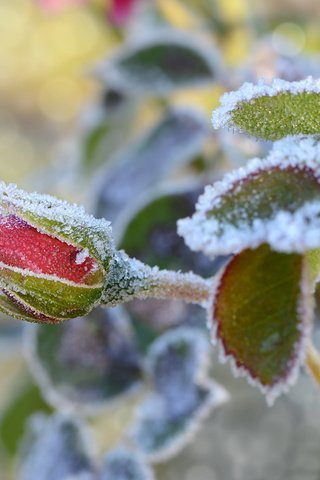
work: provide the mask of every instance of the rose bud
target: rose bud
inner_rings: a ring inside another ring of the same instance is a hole
[[[31,321],[48,322],[58,322],[71,318],[85,315],[100,303],[105,281],[114,252],[110,224],[103,219],[99,220],[85,213],[82,207],[76,206],[47,195],[31,194],[18,189],[13,185],[0,184],[0,310],[10,316]]]

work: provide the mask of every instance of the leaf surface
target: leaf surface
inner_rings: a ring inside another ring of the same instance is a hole
[[[297,254],[282,254],[271,251],[267,245],[263,245],[256,250],[245,250],[231,259],[221,276],[215,295],[212,317],[213,337],[218,340],[223,356],[230,359],[236,373],[246,375],[249,380],[259,386],[271,402],[295,380],[297,372],[304,358],[305,343],[309,333],[312,314],[310,288],[304,276],[304,264],[303,257]]]

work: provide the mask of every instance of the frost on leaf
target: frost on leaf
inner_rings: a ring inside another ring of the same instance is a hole
[[[175,455],[189,442],[200,427],[200,421],[207,416],[213,408],[225,402],[228,397],[226,392],[221,386],[207,379],[208,355],[208,346],[205,336],[201,331],[191,328],[180,328],[168,332],[157,339],[152,345],[147,356],[148,369],[153,381],[154,390],[138,408],[134,422],[130,430],[130,439],[142,453],[152,462],[161,462]]]
[[[49,418],[45,418],[37,416],[32,417],[30,422],[28,434],[26,436],[22,445],[22,458],[18,476],[18,480],[95,480],[94,472],[91,458],[91,452],[88,446],[88,440],[83,426],[70,417],[59,414]]]
[[[97,309],[86,317],[77,318],[57,327],[44,325],[38,328],[27,329],[27,352],[30,358],[31,368],[39,383],[46,398],[54,405],[74,405],[85,411],[95,410],[136,390],[141,385],[142,369],[141,360],[136,348],[131,330],[124,311],[119,307],[113,310],[107,310]]]
[[[223,254],[236,253],[246,248],[255,248],[264,243],[268,243],[276,252],[301,252],[320,247],[320,147],[316,139],[306,138],[298,140],[288,138],[277,143],[268,157],[264,160],[254,159],[245,167],[226,175],[223,180],[207,187],[196,205],[196,212],[193,217],[178,221],[178,231],[191,249],[203,252],[211,257]]]
[[[136,140],[123,152],[117,156],[114,168],[110,170],[103,182],[99,194],[97,204],[97,214],[103,216],[114,221],[123,207],[131,206],[135,203],[141,194],[155,185],[176,167],[190,160],[202,147],[207,137],[207,122],[202,113],[195,109],[175,108],[166,111],[156,124],[145,134]]]
[[[98,478],[98,480],[153,480],[154,476],[152,470],[147,464],[137,453],[123,447],[119,447],[108,453],[105,459],[102,469],[101,474]]]
[[[190,36],[179,34],[169,29],[162,32],[151,35],[121,49],[112,60],[98,67],[98,75],[104,79],[108,84],[112,84],[133,93],[162,95],[178,88],[200,86],[211,83],[216,80],[219,70],[217,55],[212,49],[208,51]]]
[[[303,257],[298,254],[286,254],[274,252],[265,244],[255,250],[245,250],[231,259],[222,273],[216,290],[209,322],[212,326],[212,338],[218,341],[223,359],[230,359],[235,374],[245,375],[252,384],[258,385],[263,392],[267,394],[267,400],[271,403],[295,381],[298,370],[304,359],[306,343],[310,329],[312,317],[311,289],[306,277]]]
[[[138,258],[145,263],[149,265],[157,265],[161,268],[176,270],[192,271],[205,277],[208,277],[213,275],[217,266],[213,262],[208,262],[206,257],[201,253],[190,253],[183,240],[176,232],[176,223],[178,219],[192,214],[194,209],[194,205],[201,191],[199,187],[194,188],[182,191],[175,191],[167,192],[152,198],[133,216],[125,227],[120,246],[126,253],[132,257]]]
[[[320,134],[320,122],[318,113],[320,106],[320,80],[316,80],[311,77],[295,82],[290,82],[275,78],[270,86],[261,80],[257,85],[246,83],[238,90],[224,94],[221,99],[221,106],[214,111],[212,119],[214,128],[228,127],[241,132],[246,132],[257,137],[269,140],[276,140],[289,135],[313,135]]]

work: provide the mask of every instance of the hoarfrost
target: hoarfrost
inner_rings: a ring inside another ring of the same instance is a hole
[[[273,149],[265,159],[254,158],[247,166],[229,173],[220,181],[211,186],[207,186],[197,202],[195,214],[190,218],[183,219],[178,221],[178,232],[185,240],[190,249],[197,251],[201,251],[212,257],[223,254],[237,253],[246,248],[256,248],[263,243],[268,243],[274,251],[285,252],[302,252],[319,247],[320,243],[320,145],[317,140],[311,137],[306,137],[299,139],[289,137],[275,143]],[[306,202],[294,211],[279,210],[268,218],[259,218],[259,214],[256,214],[251,223],[247,219],[241,221],[240,211],[236,226],[230,222],[219,220],[208,214],[214,207],[218,207],[223,197],[232,191],[233,187],[241,188],[241,184],[252,175],[262,172],[271,170],[276,167],[281,170],[289,169],[298,171],[306,168],[311,170],[315,180],[319,182],[319,199],[316,195],[314,200]]]
[[[119,447],[108,453],[103,466],[101,476],[98,480],[153,480],[154,476],[152,471],[148,464],[144,460],[137,452],[129,450],[124,447]]]
[[[282,93],[288,92],[294,95],[305,92],[308,93],[320,93],[320,79],[314,79],[310,76],[306,78],[306,79],[294,82],[289,82],[278,78],[274,79],[270,85],[262,79],[259,80],[257,84],[254,84],[246,82],[236,91],[226,92],[221,98],[221,105],[213,112],[212,119],[213,128],[218,129],[229,125],[237,131],[243,131],[238,126],[233,124],[232,119],[232,112],[237,109],[241,102],[249,102],[259,97],[266,96],[272,97]]]
[[[211,305],[213,307],[207,310],[207,324],[210,331],[211,343],[218,348],[218,357],[221,364],[229,363],[232,372],[235,378],[244,377],[251,386],[258,388],[262,394],[264,394],[268,405],[272,406],[277,398],[281,395],[287,393],[290,389],[297,381],[300,369],[305,363],[306,352],[312,331],[312,324],[314,313],[314,288],[309,278],[306,267],[303,270],[300,282],[300,296],[297,307],[298,321],[297,329],[300,331],[300,337],[294,346],[291,358],[287,366],[287,370],[285,376],[279,379],[272,385],[268,386],[261,383],[258,379],[253,377],[249,369],[242,365],[238,365],[236,357],[233,353],[227,353],[223,342],[218,333],[218,322],[212,315],[217,300],[216,293],[223,278],[224,273],[228,266],[228,263],[218,275],[216,289],[212,294]]]
[[[31,225],[43,232],[54,235],[66,242],[72,244],[76,243],[90,250],[94,250],[93,254],[97,255],[103,261],[108,259],[113,248],[112,239],[112,230],[109,222],[103,219],[96,219],[85,211],[83,207],[63,201],[49,195],[33,193],[28,193],[19,189],[13,184],[6,185],[3,181],[0,184],[0,215],[8,215],[12,214],[24,219]]]
[[[224,388],[208,379],[209,355],[208,343],[204,334],[200,329],[181,327],[164,334],[155,341],[149,349],[146,359],[146,363],[150,376],[153,380],[153,390],[138,408],[129,435],[130,439],[152,463],[166,460],[180,451],[193,437],[200,427],[201,420],[208,416],[212,409],[222,404],[228,400],[228,395]]]
[[[84,427],[81,423],[67,416],[61,414],[57,414],[49,419],[41,418],[41,420],[36,418],[35,426],[31,426],[31,431],[25,440],[23,447],[25,451],[18,477],[19,480],[63,480],[75,479],[80,480],[84,479],[89,480],[94,480],[93,470],[93,466],[90,458],[92,453],[89,447],[89,440],[85,434]]]

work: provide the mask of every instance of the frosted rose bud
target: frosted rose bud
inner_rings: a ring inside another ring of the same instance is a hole
[[[49,322],[59,322],[63,320],[87,314],[91,309],[100,303],[104,285],[114,253],[110,224],[104,220],[98,220],[84,212],[82,207],[71,205],[47,195],[31,194],[19,190],[13,185],[0,184],[0,310],[13,317],[32,321]]]

